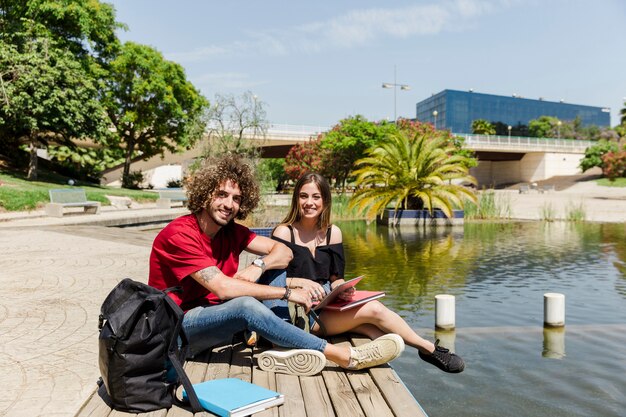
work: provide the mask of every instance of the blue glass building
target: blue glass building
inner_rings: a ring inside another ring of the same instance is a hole
[[[610,127],[610,109],[598,107],[523,98],[516,96],[506,96],[478,93],[470,91],[444,90],[416,104],[416,117],[418,121],[434,123],[437,129],[448,129],[454,133],[472,133],[471,125],[474,120],[483,119],[493,123],[500,123],[511,126],[528,126],[529,122],[542,116],[552,116],[564,121],[570,121],[580,117],[583,126],[595,125],[601,127]]]

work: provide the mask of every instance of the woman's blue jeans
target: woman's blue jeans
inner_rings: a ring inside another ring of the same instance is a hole
[[[289,323],[290,318],[287,300],[273,299],[275,300],[265,300],[262,302],[278,316]],[[285,273],[279,274],[272,273],[275,271],[268,271],[256,282],[263,284],[278,287],[285,287],[287,284],[287,278]],[[322,285],[327,295],[330,292],[330,282],[327,282]],[[312,314],[309,314],[309,324],[311,328],[314,326],[315,321]]]
[[[186,313],[183,320],[183,326],[190,343],[191,354],[197,354],[207,349],[217,345],[230,342],[234,334],[247,329],[255,332],[276,345],[289,348],[298,348],[311,349],[323,352],[326,346],[327,342],[294,326],[275,315],[266,305],[251,296],[241,296],[217,305],[193,308]],[[284,271],[272,271],[271,275],[280,274],[285,275]]]

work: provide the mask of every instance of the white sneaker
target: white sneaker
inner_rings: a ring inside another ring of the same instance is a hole
[[[404,351],[404,341],[398,334],[386,334],[370,342],[360,346],[351,348],[351,358],[347,369],[356,370],[373,367],[379,365],[389,362],[398,357]]]
[[[257,358],[258,366],[263,370],[278,373],[282,373],[301,376],[308,376],[320,373],[326,365],[326,357],[320,352],[315,350],[303,349],[292,349],[286,350],[273,349],[262,352]]]

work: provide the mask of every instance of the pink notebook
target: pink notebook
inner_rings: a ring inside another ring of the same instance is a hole
[[[329,310],[333,310],[342,311],[361,305],[368,302],[385,296],[385,292],[376,291],[356,290],[351,300],[347,301],[341,300],[335,300],[334,302],[327,304],[324,308]]]

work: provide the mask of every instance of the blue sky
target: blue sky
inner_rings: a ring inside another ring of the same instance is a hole
[[[626,95],[626,5],[623,0],[452,0],[376,1],[364,0],[306,2],[302,1],[108,0],[116,7],[118,20],[128,25],[129,30],[119,34],[121,39],[151,45],[185,68],[188,78],[210,101],[216,93],[238,95],[250,90],[265,103],[269,121],[275,123],[331,126],[344,117],[360,114],[371,120],[392,119],[394,114],[394,90],[381,88],[382,82],[394,82],[394,69],[397,83],[410,85],[410,91],[396,90],[397,117],[415,117],[415,103],[444,89],[470,90],[491,94],[512,95],[611,108],[611,126],[617,125]]]

